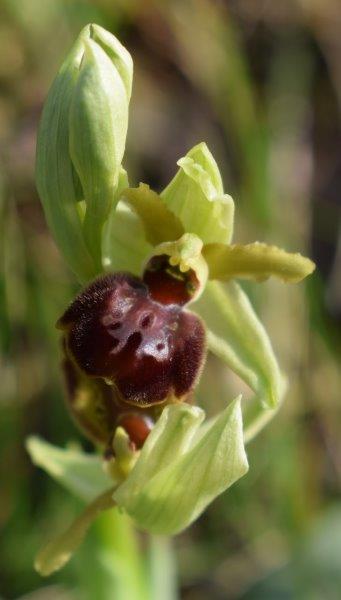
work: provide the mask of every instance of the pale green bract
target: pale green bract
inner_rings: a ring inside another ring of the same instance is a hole
[[[189,526],[215,497],[223,492],[248,471],[248,464],[243,441],[243,430],[240,398],[236,398],[216,419],[203,425],[205,414],[202,409],[183,404],[166,407],[144,446],[138,460],[127,479],[122,483],[114,482],[103,472],[98,458],[72,449],[61,450],[37,438],[29,438],[27,448],[34,463],[40,466],[65,487],[77,496],[92,502],[66,531],[50,542],[39,554],[36,560],[36,568],[43,575],[48,575],[63,566],[77,549],[93,519],[98,515],[98,511],[110,508],[116,504],[125,510],[140,528],[159,534],[175,534]],[[110,493],[113,484],[116,489]]]
[[[199,516],[210,502],[247,472],[248,464],[244,447],[241,406],[239,398],[233,402],[201,433],[200,426],[206,416],[201,409],[184,404],[165,408],[156,426],[148,438],[143,448],[139,459],[129,477],[114,493],[114,498],[128,513],[140,527],[157,534],[175,534],[187,527]]]

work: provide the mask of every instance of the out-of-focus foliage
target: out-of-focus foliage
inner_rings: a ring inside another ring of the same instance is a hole
[[[273,280],[251,289],[254,305],[266,324],[283,367],[289,376],[289,391],[284,406],[272,425],[249,446],[250,473],[229,494],[218,499],[196,525],[176,539],[182,598],[274,599],[285,598],[333,599],[339,597],[341,562],[340,441],[341,437],[340,360],[341,323],[340,250],[341,144],[341,6],[337,0],[288,0],[282,3],[246,0],[148,0],[0,0],[0,343],[0,450],[1,454],[0,523],[0,597],[9,598],[54,599],[112,599],[120,568],[115,551],[120,545],[119,522],[102,517],[81,551],[69,566],[47,583],[31,570],[33,557],[48,531],[62,529],[78,510],[73,500],[30,464],[24,449],[25,436],[34,432],[59,445],[72,440],[85,445],[64,409],[59,371],[59,343],[54,324],[77,288],[46,228],[33,180],[36,129],[44,98],[61,61],[81,27],[92,20],[117,34],[134,57],[135,75],[126,158],[134,186],[142,179],[160,192],[174,174],[174,163],[196,143],[205,140],[216,156],[224,176],[224,189],[234,197],[238,208],[235,241],[242,244],[254,238],[312,256],[318,271],[306,286],[287,288]],[[235,393],[249,392],[211,357],[207,366],[206,385],[199,390],[200,403],[212,415]]]

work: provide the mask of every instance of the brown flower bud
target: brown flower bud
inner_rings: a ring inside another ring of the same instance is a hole
[[[119,402],[113,386],[108,386],[102,378],[89,377],[78,368],[73,360],[69,358],[67,350],[64,343],[64,355],[62,364],[66,388],[66,395],[67,405],[76,423],[80,427],[87,437],[96,443],[100,443],[112,453],[112,448],[111,444],[118,426],[122,427],[128,435],[135,449],[140,449],[143,445],[153,426],[159,407],[143,408],[137,407],[133,409]]]
[[[152,258],[147,265],[143,275],[143,280],[148,286],[150,294],[154,300],[163,304],[174,304],[183,305],[189,302],[192,298],[199,285],[199,282],[194,271],[190,270],[182,273],[177,266],[172,266],[169,262],[169,256],[165,255],[157,255]]]
[[[123,428],[128,434],[131,441],[136,449],[140,449],[143,445],[152,429],[154,425],[153,419],[147,415],[141,414],[141,412],[125,412],[118,418],[117,425]]]
[[[113,386],[120,402],[142,407],[174,401],[185,400],[194,387],[203,364],[205,353],[205,331],[201,320],[195,315],[183,309],[179,304],[173,303],[161,304],[152,297],[146,284],[142,280],[127,273],[117,273],[97,279],[77,297],[58,322],[58,327],[65,331],[67,350],[70,356],[82,373],[95,378],[102,378],[109,384]],[[160,277],[160,289],[165,285],[164,279]],[[155,279],[153,289],[156,289]]]

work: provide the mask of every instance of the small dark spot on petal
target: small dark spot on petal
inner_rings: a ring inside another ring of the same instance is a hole
[[[142,319],[140,324],[142,328],[146,328],[153,324],[154,319],[153,315],[151,313],[147,313],[149,314],[144,315]]]

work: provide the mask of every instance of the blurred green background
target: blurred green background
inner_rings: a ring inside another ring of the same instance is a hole
[[[112,598],[110,555],[103,557],[103,531],[95,527],[78,555],[63,571],[48,580],[41,579],[31,568],[34,554],[46,538],[68,522],[79,509],[78,503],[30,463],[23,444],[27,435],[34,432],[59,445],[75,439],[89,448],[70,420],[63,404],[59,362],[59,340],[54,324],[78,287],[61,259],[45,223],[34,182],[34,158],[37,124],[45,96],[60,64],[81,27],[92,20],[115,33],[133,54],[135,74],[126,160],[132,183],[143,180],[159,191],[175,172],[176,162],[194,144],[205,139],[223,172],[226,191],[236,199],[236,239],[242,243],[256,239],[306,253],[317,262],[317,273],[303,286],[285,286],[275,282],[250,286],[251,298],[267,327],[279,360],[289,377],[290,385],[285,405],[273,423],[248,448],[250,473],[214,503],[194,526],[175,540],[182,598],[188,600],[217,599],[284,599],[335,600],[341,597],[341,399],[340,353],[341,331],[341,238],[340,233],[341,143],[341,3],[337,0],[232,1],[204,0],[0,0],[0,333],[1,339],[0,372],[0,599],[44,600],[106,600]],[[242,383],[210,358],[198,397],[210,413],[218,409],[235,390],[244,390]]]

